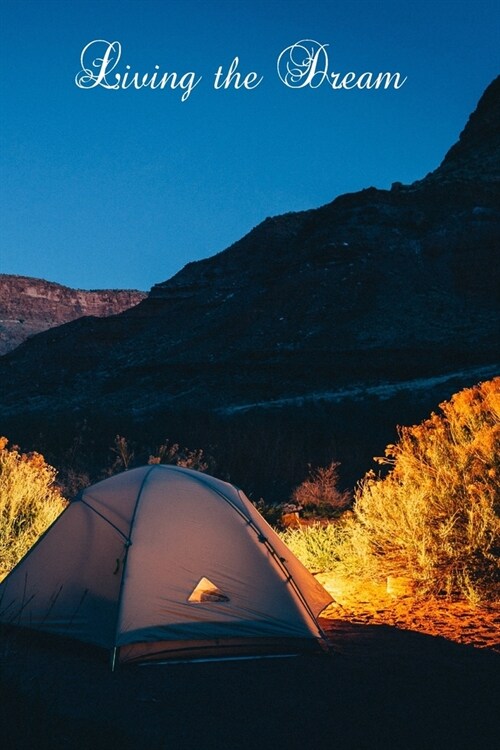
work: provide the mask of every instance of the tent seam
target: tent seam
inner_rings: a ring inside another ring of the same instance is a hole
[[[82,497],[77,500],[87,507],[96,514],[118,532],[123,538],[125,542],[129,542],[130,538],[128,537],[114,524],[104,515],[95,508],[88,503]]]
[[[128,558],[129,549],[132,544],[131,537],[137,511],[147,479],[155,467],[156,466],[151,466],[144,476],[138,492],[136,501],[130,524],[128,537],[123,536],[126,540],[125,547],[125,556],[123,561],[121,581],[117,604],[117,613],[113,643],[113,651],[116,652],[117,644],[117,633],[121,612],[123,591]],[[113,658],[113,668],[114,666],[114,656]]]

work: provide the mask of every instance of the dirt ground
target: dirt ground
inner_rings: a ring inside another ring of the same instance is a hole
[[[487,750],[498,746],[500,655],[488,648],[480,649],[386,625],[364,624],[334,617],[332,611],[321,622],[332,646],[332,653],[256,660],[121,667],[112,674],[106,655],[94,648],[25,632],[0,633],[0,716],[3,747],[13,750],[28,748],[66,749],[211,750],[306,750],[313,748],[344,750]]]
[[[334,603],[322,614],[329,619],[368,625],[389,625],[397,628],[445,638],[455,642],[493,650],[500,654],[500,602],[494,602],[475,607],[464,601],[450,601],[433,598],[423,599],[415,597],[405,587],[405,579],[396,579],[385,586],[373,584],[369,586],[357,584],[352,581],[339,578],[330,573],[323,573],[315,576],[334,598]]]

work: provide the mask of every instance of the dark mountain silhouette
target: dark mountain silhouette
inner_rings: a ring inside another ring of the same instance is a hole
[[[189,264],[171,279],[155,286],[140,305],[108,319],[84,318],[36,336],[0,360],[1,393],[0,412],[11,423],[29,413],[42,422],[49,415],[82,414],[91,409],[151,422],[162,410],[201,409],[227,415],[250,412],[258,405],[290,406],[399,397],[419,398],[424,415],[442,398],[496,372],[498,329],[498,249],[500,237],[500,76],[488,87],[458,140],[435,171],[411,185],[395,183],[390,191],[372,188],[341,196],[321,208],[269,218],[228,249],[206,260]],[[374,427],[367,411],[360,418],[359,431],[368,434]],[[403,423],[410,414],[401,400],[398,421]]]
[[[88,291],[72,289],[63,285],[35,278],[16,275],[0,274],[0,355],[12,350],[30,336],[81,317],[91,315],[102,317],[116,314],[137,304],[145,297],[145,293],[134,290],[96,290]]]

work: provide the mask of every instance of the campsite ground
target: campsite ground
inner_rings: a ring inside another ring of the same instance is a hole
[[[2,634],[0,657],[0,713],[4,748],[72,748],[136,748],[140,750],[307,750],[314,747],[353,750],[434,750],[486,750],[494,747],[500,726],[498,707],[500,655],[490,648],[481,649],[386,625],[362,624],[335,617],[333,610],[322,622],[333,646],[333,654],[243,661],[125,667],[111,674],[107,660],[94,648],[28,634]]]
[[[407,582],[403,579],[396,579],[392,586],[393,591],[399,583],[400,592],[396,595],[387,591],[387,585],[368,584],[340,578],[332,573],[320,573],[316,577],[335,599],[324,613],[325,618],[367,625],[387,625],[410,631],[439,636],[455,642],[493,650],[500,654],[500,601],[488,602],[476,607],[464,600],[452,601],[445,598],[429,598],[417,597],[401,589]]]

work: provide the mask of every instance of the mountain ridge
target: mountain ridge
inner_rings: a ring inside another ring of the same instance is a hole
[[[164,390],[161,402],[178,401],[186,387],[193,394],[192,368],[204,366],[208,379],[214,364],[230,364],[236,355],[254,370],[272,368],[280,359],[284,370],[294,371],[297,359],[318,357],[317,372],[326,367],[326,379],[359,376],[364,372],[376,379],[385,366],[389,378],[418,367],[422,356],[431,356],[439,367],[489,363],[496,332],[490,298],[497,284],[491,261],[500,232],[499,76],[487,89],[460,136],[436,170],[419,182],[385,191],[372,188],[340,196],[320,208],[268,218],[232,246],[210,258],[189,264],[170,279],[154,286],[145,301],[112,321],[75,322],[56,334],[53,329],[41,343],[47,352],[60,344],[69,369],[78,373],[81,386],[91,371],[96,338],[113,344],[112,351],[100,352],[112,371],[122,370],[125,384],[136,377],[138,386]],[[482,155],[488,146],[487,170],[479,168],[477,177],[463,165],[476,164],[477,143]],[[302,361],[288,389],[301,386],[308,363]],[[372,362],[363,361],[353,374],[350,360],[360,353],[371,353]],[[86,398],[83,390],[69,395],[73,407]],[[193,393],[202,400],[206,388],[200,377]],[[185,381],[179,388],[179,368],[187,369]],[[396,368],[387,361],[396,350],[399,354]],[[94,401],[96,381],[93,372],[89,385]],[[489,139],[485,147],[479,135],[486,130]],[[113,392],[108,382],[103,403]]]
[[[235,243],[213,257],[190,263],[171,278],[156,285],[140,304],[109,319],[85,318],[39,334],[0,359],[0,377],[4,386],[0,402],[0,415],[14,424],[29,414],[42,425],[49,416],[77,420],[92,411],[154,425],[167,412],[186,410],[236,415],[240,406],[250,405],[241,418],[268,402],[305,403],[301,418],[307,423],[307,394],[341,391],[350,387],[366,391],[366,410],[357,410],[359,424],[348,425],[357,440],[390,439],[380,407],[372,409],[378,386],[433,378],[436,386],[397,395],[397,422],[423,417],[454,390],[471,385],[472,373],[495,367],[498,357],[499,310],[496,302],[499,279],[498,249],[500,242],[500,75],[486,90],[459,137],[433,172],[409,185],[394,183],[391,190],[368,189],[339,196],[320,208],[268,218]],[[332,422],[347,419],[345,412],[332,414]]]

